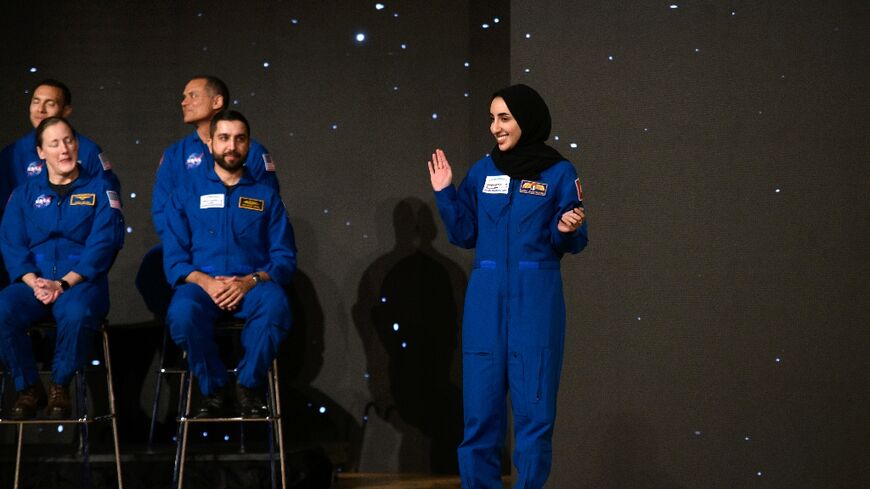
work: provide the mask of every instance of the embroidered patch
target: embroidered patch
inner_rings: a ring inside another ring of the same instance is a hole
[[[109,202],[111,208],[118,209],[120,210],[122,206],[121,201],[119,195],[116,191],[111,190],[107,190],[106,192]]]
[[[499,175],[497,176],[487,176],[486,180],[483,187],[482,192],[486,194],[509,194],[510,177],[506,175]]]
[[[26,173],[28,177],[36,176],[41,174],[43,169],[44,163],[41,161],[33,161],[27,165],[26,169]]]
[[[78,206],[82,205],[89,206],[95,206],[95,194],[90,193],[88,194],[72,194],[70,197],[70,206]]]
[[[265,170],[270,172],[274,172],[276,167],[270,155],[266,153],[262,155],[264,162],[264,166]]]
[[[264,209],[264,201],[262,200],[245,197],[240,197],[239,202],[239,208],[260,211],[261,213]]]
[[[522,193],[539,196],[545,196],[547,193],[548,183],[537,182],[529,180],[522,180],[520,185],[519,192]]]
[[[217,208],[224,208],[225,196],[224,194],[210,194],[206,195],[200,195],[200,209]]]
[[[105,155],[101,152],[102,153],[99,153],[98,157],[102,165],[102,167],[104,171],[108,171],[112,169],[112,165],[111,163]]]
[[[52,203],[53,197],[49,195],[45,194],[41,194],[41,195],[37,197],[33,203],[33,208],[42,208],[46,207]]]
[[[203,157],[204,153],[191,153],[187,158],[185,165],[187,169],[191,169],[199,166],[202,162]]]
[[[581,184],[579,178],[578,178],[574,181],[577,192],[578,199],[582,204],[583,200],[583,192]]]

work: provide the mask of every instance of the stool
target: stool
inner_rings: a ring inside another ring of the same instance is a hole
[[[194,423],[225,423],[230,422],[243,423],[267,423],[269,428],[269,458],[272,489],[277,489],[274,453],[274,444],[278,444],[281,484],[282,489],[286,489],[285,457],[281,419],[280,390],[278,378],[278,368],[277,359],[273,359],[271,367],[267,373],[267,399],[268,415],[263,418],[247,418],[237,417],[215,418],[190,418],[191,399],[193,394],[193,384],[190,372],[185,368],[180,370],[181,382],[181,390],[179,401],[179,414],[176,439],[176,455],[173,476],[173,483],[178,489],[182,489],[187,451],[189,424]],[[244,327],[244,321],[233,319],[218,322],[215,327],[216,333],[231,331],[241,331]]]
[[[90,474],[88,428],[89,424],[95,422],[109,420],[112,428],[115,464],[119,489],[123,489],[116,410],[114,392],[112,381],[112,372],[107,329],[107,323],[104,319],[100,328],[104,358],[109,409],[109,414],[91,417],[87,412],[87,392],[84,371],[84,367],[76,372],[76,394],[75,411],[72,418],[56,420],[49,419],[11,420],[0,417],[0,425],[16,425],[18,430],[15,472],[13,487],[17,489],[19,485],[24,429],[25,425],[59,424],[77,424],[80,429],[80,447],[86,469],[85,474],[85,487],[91,487]],[[56,324],[52,322],[39,322],[29,330],[50,330],[56,328]],[[5,385],[5,371],[1,371],[0,376],[0,386]],[[0,396],[4,388],[0,387]]]

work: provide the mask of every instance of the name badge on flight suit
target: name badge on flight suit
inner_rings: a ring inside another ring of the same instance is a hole
[[[91,193],[87,194],[72,194],[70,198],[70,205],[73,206],[83,205],[88,206],[95,206],[95,194]]]
[[[264,202],[263,200],[246,197],[240,197],[239,204],[239,208],[258,211],[262,212],[264,209]]]
[[[499,175],[497,176],[487,176],[486,180],[483,187],[482,192],[486,194],[509,194],[510,177],[507,175]]]
[[[200,195],[200,209],[219,208],[224,208],[225,204],[224,202],[225,194],[210,194],[206,195]]]
[[[528,180],[522,180],[520,185],[519,192],[522,193],[538,196],[546,196],[547,192],[548,185],[547,183],[539,182]]]

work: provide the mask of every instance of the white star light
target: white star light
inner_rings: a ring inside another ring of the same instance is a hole
[[[299,20],[295,18],[293,18],[290,20],[291,24],[293,24],[295,25],[299,23]]]
[[[64,426],[62,425],[58,425],[57,427],[57,431],[58,433],[62,433],[64,430]]]
[[[480,26],[484,29],[488,29],[490,26],[488,23],[484,23]]]
[[[267,68],[271,65],[270,64],[268,61],[264,61],[263,63],[263,67],[266,68]]]
[[[526,33],[525,36],[526,39],[530,39],[531,38],[531,34],[530,33]]]
[[[360,43],[364,42],[366,39],[366,35],[363,33],[357,33],[355,37],[356,41]]]
[[[576,143],[570,143],[570,147],[573,149],[576,149],[578,146],[578,144]]]
[[[130,195],[131,198],[134,199],[136,198],[137,194],[134,192],[133,191]]]
[[[319,411],[320,414],[325,414],[326,412],[326,408],[323,406],[321,406],[318,411]]]
[[[432,113],[431,118],[434,120],[438,119],[438,114],[436,113]]]
[[[375,9],[379,11],[384,9],[385,7],[386,6],[382,3],[376,3],[375,5]]]
[[[36,73],[37,72],[37,68],[35,67],[31,67],[29,71],[32,73]]]
[[[668,7],[671,9],[677,9],[680,7],[676,4],[672,4]]]
[[[392,327],[393,331],[394,331],[398,332],[400,327],[398,323],[394,323]]]
[[[91,363],[92,366],[98,366],[100,365],[100,361],[96,359],[94,360],[92,360]]]

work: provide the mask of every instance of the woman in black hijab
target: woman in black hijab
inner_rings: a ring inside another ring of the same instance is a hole
[[[565,310],[559,266],[564,253],[580,253],[588,242],[581,186],[574,166],[546,143],[552,126],[548,108],[538,93],[526,85],[512,85],[493,94],[490,106],[490,131],[497,142],[490,155],[475,163],[457,190],[452,184],[452,171],[443,151],[438,148],[428,163],[430,178],[440,213],[452,243],[463,248],[475,248],[475,260],[466,295],[462,332],[463,358],[464,439],[458,451],[463,487],[501,487],[501,448],[506,428],[506,394],[510,390],[515,434],[514,461],[519,477],[516,487],[542,488],[550,472],[557,392],[564,348]]]

